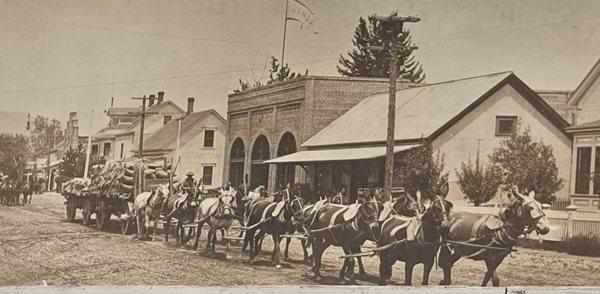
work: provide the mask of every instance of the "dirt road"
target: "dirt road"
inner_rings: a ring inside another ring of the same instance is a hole
[[[285,262],[283,268],[277,269],[269,265],[270,254],[266,251],[258,257],[259,263],[249,266],[246,254],[242,253],[239,246],[232,247],[232,260],[224,260],[221,255],[207,256],[186,246],[179,248],[164,244],[162,235],[150,242],[142,242],[120,234],[117,221],[114,216],[108,231],[100,231],[80,224],[81,215],[78,210],[78,223],[65,222],[64,198],[56,194],[35,195],[31,207],[0,207],[0,286],[18,285],[89,285],[124,284],[201,285],[250,285],[315,284],[311,277],[310,266],[301,262],[302,252],[299,242],[293,242],[291,250],[292,261]],[[556,252],[520,248],[513,258],[508,257],[498,270],[502,285],[600,285],[600,258],[572,256]],[[469,260],[460,260],[454,269],[454,283],[462,285],[480,285],[485,267],[483,263]],[[341,249],[329,248],[324,259],[323,284],[337,284],[337,273],[341,264],[339,258]],[[365,258],[365,266],[370,277],[357,282],[362,285],[370,285],[376,282],[378,267],[378,258]],[[399,283],[404,280],[402,263],[396,263],[392,280]],[[430,284],[438,284],[442,275],[441,270],[434,269],[431,275]],[[416,266],[413,284],[419,284],[422,267]],[[273,244],[267,239],[262,249],[270,250]],[[224,246],[218,246],[217,251],[224,252]]]

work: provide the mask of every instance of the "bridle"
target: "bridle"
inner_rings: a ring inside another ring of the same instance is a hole
[[[363,203],[362,207],[359,208],[359,215],[364,219],[366,224],[367,224],[367,229],[373,240],[377,240],[377,236],[376,233],[371,226],[371,224],[379,224],[379,222],[378,218],[381,211],[380,211],[379,207],[380,203],[375,199],[369,199],[369,200],[364,203]],[[369,206],[372,203],[375,207],[374,212],[369,214],[366,213],[365,208]],[[358,232],[358,225],[356,225]]]
[[[545,213],[543,211],[539,202],[534,199],[530,197],[526,197],[527,201],[522,203],[521,206],[523,208],[527,206],[533,206],[532,211],[528,212],[531,217],[531,222],[523,224],[525,225],[525,229],[524,234],[528,234],[535,230],[536,226],[540,219],[544,218],[545,217]],[[534,208],[538,214],[539,212],[539,215],[535,216],[531,215],[531,213]]]

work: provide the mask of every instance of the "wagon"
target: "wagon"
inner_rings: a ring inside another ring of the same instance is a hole
[[[136,228],[133,207],[134,195],[154,188],[159,185],[168,184],[170,175],[170,167],[166,165],[142,164],[138,161],[133,163],[129,162],[109,162],[104,165],[93,166],[90,179],[76,178],[66,183],[63,189],[63,195],[66,199],[66,207],[67,219],[70,223],[75,221],[77,208],[82,210],[82,221],[84,225],[92,224],[91,216],[95,214],[95,224],[98,229],[105,229],[109,223],[111,216],[115,215],[120,221],[121,233],[126,234],[134,233]]]

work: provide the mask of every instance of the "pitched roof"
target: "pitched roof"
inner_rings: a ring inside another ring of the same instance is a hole
[[[568,102],[568,104],[572,106],[576,106],[580,100],[600,74],[600,58],[593,66],[578,86],[573,92]]]
[[[548,104],[567,121],[569,120],[569,109],[568,102],[572,91],[560,90],[535,90],[536,93]]]
[[[109,107],[107,111],[107,115],[112,116],[116,116],[114,115],[121,116],[132,116],[134,115],[130,113],[133,112],[138,112],[140,108],[136,107]]]
[[[415,141],[425,138],[433,139],[445,131],[507,83],[509,83],[555,125],[561,130],[569,124],[539,96],[511,72],[502,72],[493,74],[403,89],[396,91],[396,108],[395,135],[396,141]],[[387,130],[388,92],[369,96],[301,145],[305,147],[344,145],[355,145],[385,142]]]
[[[151,112],[158,112],[162,109],[167,105],[171,105],[182,114],[186,113],[185,112],[184,110],[180,108],[177,104],[169,100],[167,100],[162,103],[153,105],[152,107],[148,107],[146,111]],[[134,129],[135,127],[139,126],[139,122],[140,120],[138,116],[137,118],[132,121],[131,124],[127,125],[127,128],[130,130]],[[135,112],[139,112],[142,111],[138,108],[136,108]],[[154,115],[152,114],[148,114],[148,116]]]
[[[144,151],[163,150],[170,150],[175,148],[176,139],[178,130],[178,123],[176,119],[172,119],[160,129],[147,139],[144,142]],[[225,122],[224,118],[213,109],[191,113],[190,114],[183,116],[181,123],[181,140],[185,142],[184,138],[187,132],[203,119],[205,117],[210,114],[214,114],[220,118],[224,122]]]

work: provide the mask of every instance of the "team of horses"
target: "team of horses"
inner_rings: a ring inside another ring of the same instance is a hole
[[[481,285],[485,287],[491,279],[493,286],[499,286],[499,280],[496,270],[506,256],[512,252],[518,237],[535,231],[539,234],[548,234],[549,223],[533,192],[523,195],[515,189],[509,190],[510,204],[497,215],[493,215],[452,211],[453,205],[443,196],[428,192],[426,198],[419,190],[414,195],[406,194],[395,199],[384,200],[375,193],[367,194],[359,201],[349,204],[327,198],[311,199],[302,193],[302,189],[289,185],[277,193],[270,195],[262,185],[251,191],[245,187],[221,189],[212,197],[200,197],[196,195],[179,209],[174,209],[184,194],[172,193],[165,185],[136,196],[134,204],[138,228],[138,237],[143,240],[149,239],[150,224],[154,220],[154,231],[160,215],[165,215],[165,242],[169,241],[171,219],[177,219],[175,232],[177,245],[185,244],[195,235],[193,250],[197,249],[202,229],[206,224],[210,228],[206,240],[206,252],[214,252],[218,231],[227,240],[226,259],[230,255],[230,230],[234,221],[239,222],[243,230],[243,251],[247,250],[250,263],[254,263],[261,249],[264,237],[270,235],[274,243],[270,261],[276,266],[281,266],[279,258],[281,240],[286,239],[284,259],[289,259],[289,244],[294,239],[299,239],[302,244],[304,260],[311,263],[315,281],[321,281],[322,256],[325,250],[331,246],[340,247],[344,251],[343,262],[339,272],[340,283],[352,283],[356,280],[355,267],[358,263],[358,277],[366,276],[361,257],[379,255],[379,284],[384,285],[390,283],[394,263],[401,260],[405,266],[404,285],[411,285],[413,268],[418,264],[423,264],[422,285],[429,284],[429,275],[437,257],[437,263],[443,269],[444,277],[440,284],[448,286],[451,282],[451,268],[461,257],[484,261],[487,268]],[[363,253],[361,248],[368,240],[377,246]]]
[[[31,205],[31,200],[33,192],[33,189],[29,188],[29,185],[26,184],[22,185],[16,185],[2,183],[0,186],[0,205],[8,206],[17,205]]]

